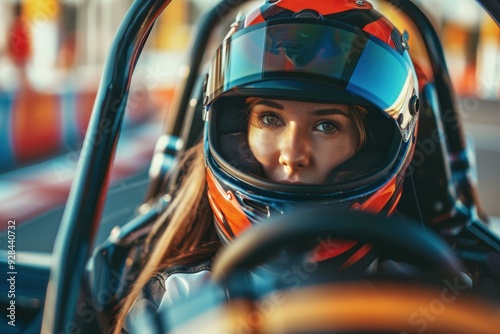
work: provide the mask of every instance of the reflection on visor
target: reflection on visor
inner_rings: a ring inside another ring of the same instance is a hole
[[[278,71],[282,70],[289,71],[307,72],[321,74],[318,69],[328,70],[329,73],[333,73],[337,76],[341,75],[346,65],[346,61],[349,49],[352,44],[352,40],[355,35],[340,30],[335,32],[335,35],[329,36],[323,33],[323,26],[308,24],[289,26],[285,30],[282,26],[272,27],[267,30],[265,51],[264,68],[270,71]],[[340,47],[344,42],[347,47],[344,51]]]
[[[235,87],[270,79],[299,78],[329,83],[356,96],[361,96],[383,110],[399,109],[405,98],[405,93],[412,78],[411,62],[406,51],[403,56],[376,38],[362,32],[356,32],[335,26],[312,23],[295,23],[265,24],[257,25],[252,31],[245,30],[240,34],[236,33],[224,42],[215,54],[207,86],[207,95],[211,101],[221,93]]]

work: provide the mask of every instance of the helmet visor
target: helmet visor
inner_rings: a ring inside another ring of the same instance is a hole
[[[306,22],[295,19],[291,21],[282,20],[278,23],[265,23],[253,26],[236,33],[224,41],[214,56],[207,84],[207,95],[210,101],[225,92],[236,88],[240,89],[260,87],[269,90],[269,95],[278,90],[292,89],[293,81],[310,83],[300,86],[300,92],[309,98],[316,96],[342,103],[354,103],[361,104],[365,101],[388,114],[391,118],[396,119],[399,113],[406,114],[404,103],[409,93],[413,94],[415,85],[412,65],[406,50],[402,50],[402,54],[380,40],[358,29],[328,23]],[[278,83],[286,80],[290,85],[284,88]],[[410,118],[405,117],[405,124]],[[321,90],[319,86],[326,88]]]

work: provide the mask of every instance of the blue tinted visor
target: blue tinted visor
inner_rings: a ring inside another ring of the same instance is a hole
[[[409,123],[409,119],[406,111],[408,98],[415,93],[417,83],[412,63],[406,50],[402,48],[398,51],[375,37],[347,26],[294,19],[290,21],[283,20],[278,23],[262,23],[237,32],[225,40],[217,50],[210,69],[206,92],[209,102],[226,92],[250,95],[260,89],[255,95],[266,95],[293,97],[299,95],[304,99],[317,98],[339,103],[372,104],[395,119],[400,113],[404,113],[404,123]]]

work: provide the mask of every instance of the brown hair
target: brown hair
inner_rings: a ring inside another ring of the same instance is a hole
[[[213,257],[220,246],[220,241],[216,234],[214,225],[212,221],[213,216],[206,193],[206,176],[203,158],[202,142],[187,151],[179,165],[182,174],[175,184],[168,189],[167,193],[176,194],[173,200],[164,212],[155,223],[149,235],[146,248],[152,250],[146,263],[128,294],[123,300],[117,314],[113,333],[120,333],[126,317],[132,306],[147,282],[158,272],[174,265],[198,263]]]
[[[358,133],[359,143],[356,151],[359,151],[366,144],[369,130],[367,124],[366,120],[367,110],[362,107],[355,105],[348,105],[348,109],[351,115],[352,120]]]

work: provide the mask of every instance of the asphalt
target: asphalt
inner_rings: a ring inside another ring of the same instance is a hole
[[[122,225],[130,220],[136,213],[137,207],[142,203],[147,187],[149,179],[148,180],[147,170],[142,170],[141,172],[111,187],[104,208],[102,221],[95,240],[95,244],[101,244],[108,236],[113,227]],[[64,212],[65,205],[62,205],[19,226],[16,230],[16,249],[23,252],[34,252],[51,253]],[[2,246],[1,249],[5,249],[7,243],[1,242]],[[5,238],[5,234],[0,234],[0,240]]]

